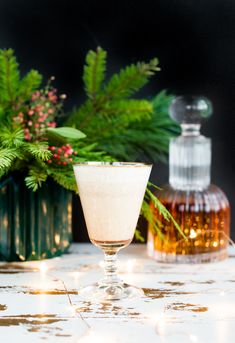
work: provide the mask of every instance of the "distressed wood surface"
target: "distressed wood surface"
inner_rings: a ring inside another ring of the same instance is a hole
[[[180,265],[160,264],[147,257],[145,245],[132,245],[119,254],[119,274],[126,282],[143,288],[145,294],[142,298],[115,302],[93,303],[79,299],[77,292],[78,288],[96,281],[102,276],[102,252],[90,244],[73,244],[70,253],[62,257],[40,262],[10,263],[0,263],[0,343],[16,342],[20,343],[35,342],[103,342],[130,342],[197,343],[229,343],[235,342],[235,250],[230,249],[230,257],[225,261],[217,263],[201,265]]]

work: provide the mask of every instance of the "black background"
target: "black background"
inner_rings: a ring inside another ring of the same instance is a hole
[[[109,61],[108,65],[110,74],[128,63],[149,59],[156,56],[160,59],[161,72],[157,74],[141,95],[150,96],[164,88],[175,94],[191,93],[206,95],[214,104],[214,116],[204,125],[203,133],[213,139],[213,153],[212,180],[226,192],[231,203],[234,217],[234,168],[234,127],[235,105],[234,93],[235,77],[235,0],[188,0],[122,1],[68,0],[64,1],[44,0],[0,0],[0,48],[11,48],[15,50],[23,72],[31,68],[38,69],[46,78],[56,75],[56,85],[60,92],[68,95],[66,110],[70,110],[73,105],[81,103],[84,97],[81,77],[85,54],[90,49],[94,49],[99,45],[108,50]],[[154,169],[153,178],[159,185],[168,180],[168,167],[157,163]],[[80,240],[86,239],[84,231],[80,229],[75,236]],[[74,217],[75,228],[79,227],[80,218]]]

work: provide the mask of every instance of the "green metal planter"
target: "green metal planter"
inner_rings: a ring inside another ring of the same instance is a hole
[[[9,261],[15,261],[38,260],[58,256],[67,251],[71,241],[72,231],[72,194],[58,185],[51,181],[43,185],[37,192],[33,192],[26,187],[24,181],[11,177],[0,183],[0,260]]]

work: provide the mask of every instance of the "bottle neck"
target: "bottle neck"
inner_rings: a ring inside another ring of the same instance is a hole
[[[170,141],[170,159],[169,182],[171,186],[175,189],[186,190],[200,190],[204,189],[208,187],[210,183],[210,176],[211,154],[211,143],[210,139],[204,137],[199,135],[183,135]]]
[[[182,134],[182,136],[198,136],[200,135],[200,131],[201,125],[199,124],[191,124],[187,123],[187,124],[182,123],[180,126],[181,126]]]

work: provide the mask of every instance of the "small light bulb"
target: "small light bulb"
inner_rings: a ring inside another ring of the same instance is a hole
[[[105,264],[105,262],[103,260],[99,262],[99,267],[104,268]]]
[[[190,229],[190,233],[189,237],[192,239],[196,238],[197,237],[197,233],[196,232],[194,229]]]
[[[78,279],[81,275],[83,273],[79,272],[75,272],[77,271],[73,272],[70,274],[75,280],[79,280]]]
[[[126,268],[127,272],[131,273],[132,272],[133,272],[134,267],[136,263],[136,259],[131,259],[129,260],[128,260],[126,264]]]
[[[41,273],[44,274],[47,272],[48,268],[46,262],[42,262],[41,261],[40,266],[39,268]]]
[[[156,322],[155,329],[156,333],[160,336],[164,336],[165,335],[166,327],[166,319],[164,314],[161,314],[159,318],[158,318]]]
[[[192,334],[190,334],[189,337],[191,341],[191,342],[195,343],[199,341],[198,340],[196,336]]]

